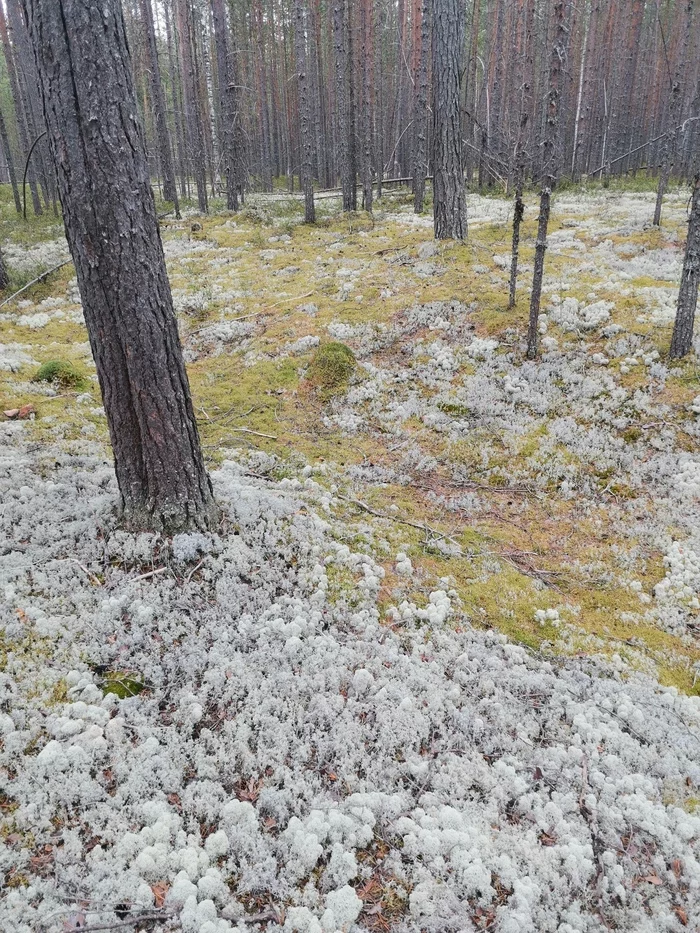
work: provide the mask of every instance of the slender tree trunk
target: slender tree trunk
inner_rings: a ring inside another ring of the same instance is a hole
[[[5,289],[9,284],[9,277],[2,252],[0,252],[0,289]]]
[[[424,208],[425,188],[427,172],[428,95],[428,67],[430,51],[430,0],[421,0],[420,9],[420,32],[417,32],[420,49],[416,77],[414,119],[415,140],[414,149],[413,183],[414,189],[414,213],[422,213]]]
[[[662,145],[661,167],[658,183],[653,225],[660,227],[662,203],[674,164],[676,155],[678,132],[677,128],[679,121],[683,100],[683,78],[688,67],[687,52],[692,32],[694,0],[684,0],[686,18],[685,27],[682,34],[681,47],[677,55],[675,71],[670,90],[670,101],[668,109],[668,121],[669,129],[664,138]]]
[[[236,183],[234,140],[235,107],[233,81],[229,71],[229,59],[228,36],[224,0],[211,0],[215,37],[219,108],[219,134],[223,172],[226,181],[227,201],[227,208],[234,211],[238,209],[238,195]]]
[[[467,209],[461,152],[460,85],[464,30],[462,3],[458,0],[435,0],[432,13],[433,145],[434,232],[437,239],[451,238],[461,240],[467,237]]]
[[[694,325],[700,280],[700,173],[694,180],[684,261],[678,297],[676,315],[669,356],[674,359],[684,357],[692,348]]]
[[[307,61],[306,12],[304,8],[304,0],[295,0],[295,48],[298,78],[300,126],[302,155],[301,160],[301,179],[305,200],[305,223],[315,223],[315,213],[313,183],[313,140],[310,109],[309,84],[307,72]]]
[[[559,111],[563,80],[566,70],[569,43],[572,0],[555,0],[553,9],[554,29],[549,71],[549,88],[547,98],[547,120],[543,150],[543,168],[545,180],[540,197],[540,207],[528,331],[527,356],[531,360],[537,356],[539,315],[552,190],[556,182],[560,157],[559,149],[561,116]]]
[[[165,200],[174,203],[176,217],[179,217],[179,209],[170,139],[166,119],[165,101],[158,58],[151,0],[140,0],[142,19],[144,30],[145,46],[151,82],[151,90],[155,122],[155,134],[157,138],[160,168],[163,179],[163,196]]]
[[[372,174],[373,152],[373,82],[374,44],[374,13],[372,0],[363,0],[361,11],[361,64],[362,86],[361,126],[362,130],[362,153],[361,168],[363,191],[363,208],[371,214],[373,207],[373,183]]]
[[[3,6],[0,1],[0,34],[8,73],[15,112],[20,146],[24,159],[26,159],[31,143],[26,122],[24,103],[21,92],[13,50],[10,41]],[[27,174],[32,198],[32,202],[35,215],[41,215],[43,211],[40,201],[33,164],[30,161]]]
[[[13,190],[13,194],[16,210],[18,214],[22,214],[22,207],[16,177],[14,162],[11,150],[4,117],[0,109],[0,136],[6,161],[11,185]]]
[[[333,10],[333,24],[335,67],[336,101],[338,144],[338,164],[343,195],[343,211],[353,211],[357,207],[354,195],[355,187],[354,165],[352,163],[351,140],[352,132],[350,118],[349,83],[349,60],[347,40],[346,0],[335,0]]]
[[[524,172],[520,165],[516,170],[516,189],[514,205],[512,240],[511,269],[509,287],[509,301],[508,308],[511,309],[515,306],[516,298],[519,253],[520,229],[524,214],[523,187]]]
[[[177,330],[148,170],[143,133],[138,113],[120,0],[102,0],[98,5],[78,0],[24,0],[40,82],[51,150],[54,159],[68,240],[74,263],[108,422],[124,516],[128,526],[173,532],[192,527],[209,528],[217,516],[212,491],[204,466]]]
[[[194,174],[200,212],[208,213],[208,206],[206,184],[204,136],[201,121],[198,100],[196,75],[194,67],[190,21],[189,0],[177,0],[178,27],[183,78],[184,122],[188,144],[188,155],[191,168]]]

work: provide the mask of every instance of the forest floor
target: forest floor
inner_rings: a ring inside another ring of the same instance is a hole
[[[697,930],[700,919],[700,370],[696,352],[680,364],[667,361],[686,223],[686,193],[668,195],[661,230],[650,226],[654,196],[646,191],[561,191],[554,202],[545,276],[539,361],[524,360],[524,344],[537,212],[535,197],[527,199],[518,303],[507,311],[511,202],[469,195],[469,242],[435,244],[430,215],[414,216],[406,193],[388,193],[373,216],[340,217],[336,200],[319,201],[319,224],[304,226],[298,200],[257,195],[241,213],[162,220],[162,234],[202,441],[225,517],[218,535],[164,539],[114,530],[115,486],[106,430],[72,265],[0,310],[0,401],[3,411],[33,406],[33,417],[0,423],[0,581],[5,589],[0,634],[0,867],[5,879],[0,925],[17,930],[71,930],[144,916],[137,929],[301,931],[649,931]],[[19,226],[3,203],[4,254],[17,282],[69,255],[54,218]],[[41,363],[71,362],[80,384],[32,381]]]

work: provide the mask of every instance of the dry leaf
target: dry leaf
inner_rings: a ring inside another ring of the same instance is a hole
[[[687,912],[682,908],[677,906],[673,908],[673,909],[682,925],[686,926],[688,922]]]
[[[27,404],[19,408],[18,415],[18,419],[26,419],[31,415],[36,413],[34,406],[30,404]]]
[[[663,882],[656,874],[652,875],[642,876],[642,880],[655,885],[663,885]]]
[[[160,881],[151,886],[151,889],[154,895],[154,904],[157,909],[163,908],[166,896],[169,890],[169,885],[164,881]]]
[[[8,418],[12,419],[16,418],[19,413],[20,409],[16,408],[14,409],[4,410],[3,414]]]

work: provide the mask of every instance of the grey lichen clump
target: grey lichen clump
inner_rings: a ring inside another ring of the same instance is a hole
[[[330,395],[345,389],[356,365],[355,355],[349,347],[339,342],[330,342],[320,347],[314,355],[307,371],[307,377],[310,383],[315,386],[320,395]]]
[[[60,386],[61,388],[84,389],[87,384],[87,379],[70,362],[58,360],[53,360],[42,364],[37,371],[33,378],[33,382],[48,382]]]

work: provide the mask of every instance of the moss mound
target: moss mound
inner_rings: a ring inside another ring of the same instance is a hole
[[[41,365],[33,378],[33,382],[47,382],[56,384],[62,388],[82,389],[86,387],[87,381],[83,375],[69,362],[57,360],[52,360]]]
[[[321,394],[331,394],[345,389],[356,364],[355,356],[350,348],[339,342],[331,342],[320,347],[315,353],[308,368],[307,377],[310,383],[315,386]]]

